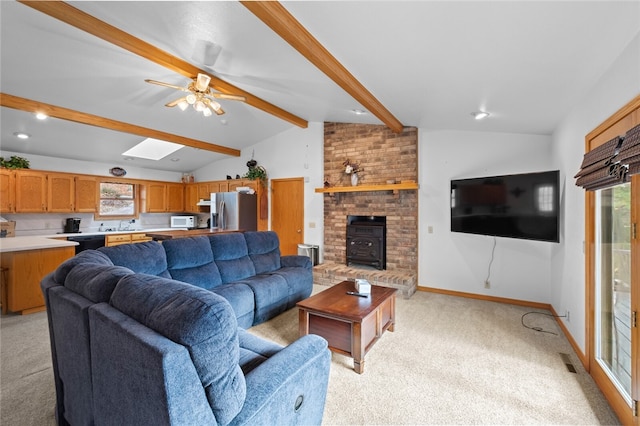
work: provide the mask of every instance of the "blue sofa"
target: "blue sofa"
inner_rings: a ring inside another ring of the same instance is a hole
[[[260,339],[244,329],[284,311],[309,294],[303,270],[310,270],[310,259],[296,256],[281,258],[273,245],[278,236],[270,232],[229,234],[126,245],[81,252],[43,279],[41,284],[47,308],[57,400],[56,413],[58,424],[88,425],[93,424],[321,424],[328,381],[330,355],[326,341],[318,336],[305,336],[285,347]]]
[[[309,297],[313,287],[312,264],[307,256],[280,256],[278,235],[271,231],[242,232],[166,240],[161,244],[150,242],[99,248],[99,251],[107,255],[115,265],[124,266],[136,272],[171,278],[204,288],[222,296],[229,301],[235,313],[239,325],[245,329],[263,322],[293,307],[299,301]]]

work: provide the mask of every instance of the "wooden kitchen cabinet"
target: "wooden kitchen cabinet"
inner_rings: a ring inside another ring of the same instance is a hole
[[[131,243],[131,234],[116,234],[114,235],[106,235],[105,238],[105,246],[109,247],[111,246],[115,246],[123,244],[127,244]]]
[[[145,203],[145,207],[144,211],[148,213],[161,213],[167,211],[167,186],[165,183],[157,182],[150,182],[145,185],[146,195]]]
[[[146,233],[142,232],[144,233],[133,233],[130,235],[131,239],[131,243],[138,243],[143,242],[152,241],[152,238],[147,236]]]
[[[218,192],[217,189],[217,183],[211,182],[201,182],[197,184],[198,190],[198,200],[202,199],[206,199],[206,200],[210,199],[210,196],[211,192]]]
[[[170,183],[166,185],[166,195],[167,199],[166,210],[168,212],[181,212],[185,210],[184,196],[185,192],[185,185],[180,183]]]
[[[115,246],[125,244],[146,242],[147,241],[152,241],[152,237],[147,237],[145,232],[140,232],[136,233],[105,235],[105,246]]]
[[[49,173],[46,175],[47,181],[47,211],[50,212],[60,213],[73,212],[74,210],[75,192],[75,184],[74,175],[59,173]]]
[[[198,195],[198,188],[197,184],[190,183],[185,185],[184,194],[184,210],[187,212],[199,212],[199,208],[197,204],[199,200]]]
[[[18,312],[25,314],[45,310],[45,305],[40,284],[45,275],[56,269],[61,263],[75,255],[75,246],[29,250],[3,253],[0,259],[2,267],[7,269],[6,276],[6,301],[8,310],[12,312]]]
[[[11,213],[15,211],[15,174],[13,171],[5,169],[0,169],[0,213]]]
[[[43,213],[47,211],[47,176],[45,172],[18,170],[15,175],[15,213]]]
[[[78,212],[94,213],[98,211],[99,191],[98,179],[93,176],[75,176],[75,211]]]

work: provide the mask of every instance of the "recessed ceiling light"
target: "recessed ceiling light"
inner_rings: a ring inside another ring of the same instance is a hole
[[[477,120],[481,120],[486,118],[490,116],[490,113],[483,111],[477,111],[470,114]]]
[[[170,161],[175,162],[179,162],[180,160],[180,158],[171,158]]]
[[[365,110],[359,109],[353,109],[350,111],[357,115],[363,115],[367,113]]]
[[[31,136],[29,134],[22,132],[15,132],[14,135],[20,139],[27,139]]]
[[[39,112],[35,114],[36,118],[40,120],[44,120],[48,118],[48,115],[44,114],[46,113]]]

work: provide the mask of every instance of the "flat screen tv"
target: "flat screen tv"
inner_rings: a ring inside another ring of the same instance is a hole
[[[451,231],[456,232],[553,242],[559,242],[559,171],[541,172],[451,180]]]

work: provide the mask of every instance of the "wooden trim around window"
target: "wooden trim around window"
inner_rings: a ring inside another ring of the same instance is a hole
[[[636,424],[635,419],[631,409],[595,361],[595,273],[595,192],[586,190],[585,195],[585,310],[586,314],[585,323],[585,367],[601,390],[623,424]],[[628,103],[588,134],[585,138],[585,153],[601,145],[614,137],[625,134],[627,130],[640,123],[640,94]],[[633,399],[638,400],[640,396],[638,385],[638,339],[632,336],[632,361],[637,362],[633,366],[631,393]],[[632,293],[631,307],[632,311],[638,311],[639,304],[637,300],[640,292]],[[632,242],[632,253],[636,254],[635,258],[637,263],[640,246],[637,236]],[[639,176],[633,176],[632,186],[636,195],[640,192],[637,188],[640,184]],[[638,283],[640,277],[637,268],[632,268],[632,283]],[[638,218],[638,207],[635,202],[632,206],[632,218]]]

